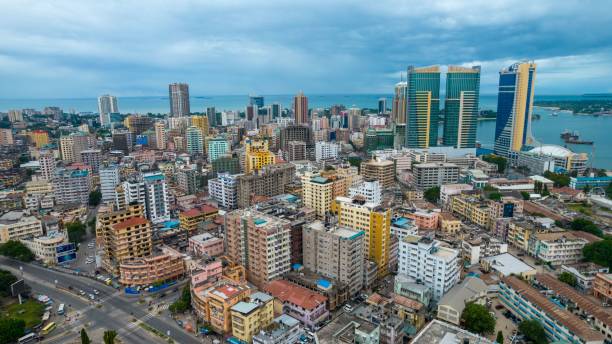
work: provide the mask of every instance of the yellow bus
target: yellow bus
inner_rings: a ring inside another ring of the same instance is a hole
[[[41,331],[42,335],[46,335],[51,332],[56,328],[56,326],[55,322],[51,322],[45,326]]]

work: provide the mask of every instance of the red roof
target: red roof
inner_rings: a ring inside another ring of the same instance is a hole
[[[133,217],[118,223],[113,226],[114,229],[123,229],[134,226],[146,224],[149,223],[147,222],[149,221],[142,217]]]
[[[217,213],[218,209],[212,206],[208,205],[202,205],[200,208],[196,207],[183,212],[182,211],[182,215],[189,217],[194,217],[199,216],[203,214],[208,214]]]
[[[264,290],[276,298],[277,298],[283,302],[289,302],[308,310],[311,310],[317,307],[321,304],[325,304],[327,301],[327,297],[305,288],[285,280],[276,280],[269,283],[265,286]]]

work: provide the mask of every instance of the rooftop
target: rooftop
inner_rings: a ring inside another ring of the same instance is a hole
[[[468,301],[480,294],[487,291],[488,287],[479,277],[466,277],[463,282],[451,288],[442,298],[439,303],[439,305],[446,305],[450,306],[460,314],[461,314],[466,305],[466,301]]]
[[[245,288],[241,286],[237,286],[231,285],[227,284],[229,285],[224,285],[214,288],[208,290],[209,294],[211,294],[221,298],[225,300],[227,299],[231,299],[245,290]]]
[[[118,223],[114,225],[113,226],[114,229],[124,229],[130,227],[147,224],[148,220],[142,217],[132,217],[128,219]]]
[[[327,300],[327,297],[285,280],[276,280],[267,284],[264,289],[266,291],[283,302],[289,302],[293,304],[309,310],[316,308],[321,304],[325,304]]]
[[[413,340],[411,344],[442,344],[463,343],[466,339],[469,343],[488,344],[493,344],[493,342],[487,339],[448,323],[437,320],[433,320],[419,332]]]
[[[511,274],[515,274],[519,275],[523,273],[531,271],[535,271],[535,269],[521,260],[509,253],[505,253],[495,256],[481,258],[485,261],[489,262],[492,269],[499,271],[502,275],[506,276],[510,276]]]
[[[246,315],[250,313],[259,307],[259,304],[251,302],[246,302],[243,301],[239,302],[230,308],[233,311],[235,311],[243,314]]]
[[[368,321],[346,313],[342,313],[337,317],[335,318],[315,334],[319,343],[354,343],[355,329],[365,333],[370,333],[376,330],[378,326]]]

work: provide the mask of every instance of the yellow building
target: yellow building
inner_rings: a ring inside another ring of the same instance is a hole
[[[451,213],[445,212],[441,212],[439,215],[439,223],[441,232],[453,235],[459,232],[461,227],[461,221],[455,217]]]
[[[248,302],[243,301],[236,304],[231,308],[232,335],[242,341],[249,343],[251,342],[253,335],[257,334],[261,329],[266,327],[274,320],[274,298],[266,293],[259,292],[252,294]]]
[[[386,275],[388,271],[391,236],[391,220],[392,214],[391,209],[384,209],[380,206],[372,203],[367,203],[359,198],[337,197],[333,203],[332,210],[338,214],[338,225],[345,226],[358,230],[365,231],[364,255],[377,264],[379,277]]]
[[[453,197],[451,203],[451,211],[456,214],[467,220],[484,228],[489,228],[490,224],[489,208],[487,203],[483,203],[480,198],[468,195],[458,195]]]
[[[529,247],[529,241],[532,235],[533,235],[547,231],[543,228],[536,228],[535,224],[526,220],[514,220],[509,222],[507,238],[507,242],[513,246],[527,252]]]
[[[316,212],[317,217],[321,219],[325,218],[325,214],[330,210],[333,199],[333,187],[334,183],[329,179],[313,173],[307,172],[302,178],[302,193],[305,206],[312,209]]]
[[[227,334],[232,332],[231,308],[238,303],[242,301],[248,301],[251,293],[251,289],[245,285],[224,284],[224,285],[192,289],[192,302],[196,313],[200,319],[210,324],[214,331],[220,333]]]
[[[49,144],[49,137],[47,131],[41,130],[33,130],[29,135],[32,141],[35,145],[37,148],[41,148]]]
[[[253,140],[247,140],[245,144],[245,169],[247,173],[260,169],[265,166],[274,164],[276,158],[274,154],[268,150],[268,142],[265,140],[251,141]]]
[[[194,208],[184,211],[179,214],[180,228],[191,233],[195,231],[208,220],[214,220],[218,213],[218,209],[209,205],[201,205],[203,206]]]
[[[201,129],[203,137],[209,135],[209,128],[208,117],[206,116],[191,116],[191,125]]]

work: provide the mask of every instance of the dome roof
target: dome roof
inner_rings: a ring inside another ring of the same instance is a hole
[[[533,154],[553,156],[554,157],[565,158],[574,154],[573,152],[568,149],[561,146],[555,145],[544,145],[531,149],[529,153]]]

